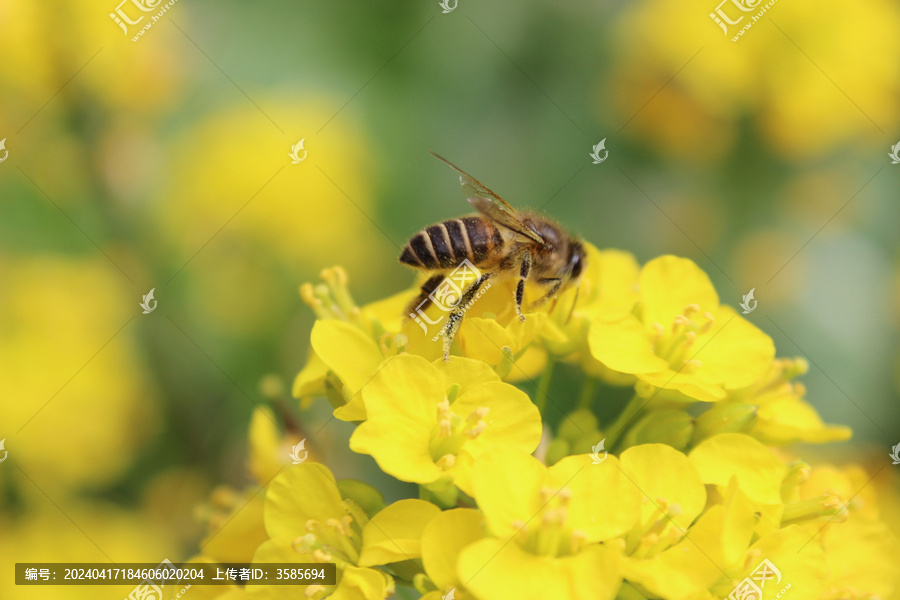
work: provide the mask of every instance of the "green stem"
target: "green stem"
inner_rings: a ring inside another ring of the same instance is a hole
[[[612,450],[624,431],[631,423],[643,407],[646,401],[646,399],[636,394],[628,403],[623,411],[609,427],[603,430],[606,442],[605,446],[608,452]]]
[[[538,389],[534,402],[541,413],[543,415],[546,406],[547,396],[547,392],[552,376],[555,364],[555,362],[552,358],[548,357],[548,361],[537,385]]]
[[[579,409],[590,410],[591,406],[591,402],[596,389],[597,380],[589,376],[588,376],[585,381],[580,394],[578,406]]]

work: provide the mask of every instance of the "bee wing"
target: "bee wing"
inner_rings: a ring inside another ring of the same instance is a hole
[[[542,236],[536,231],[524,223],[519,212],[486,186],[439,155],[431,153],[437,158],[443,161],[460,174],[460,182],[464,193],[467,199],[479,212],[493,221],[514,232],[540,244],[544,243]]]

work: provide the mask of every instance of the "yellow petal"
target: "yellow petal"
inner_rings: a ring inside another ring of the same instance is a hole
[[[496,365],[500,363],[503,357],[503,348],[508,347],[515,352],[516,346],[510,332],[495,320],[471,316],[464,319],[458,335],[463,354],[467,357],[479,360],[491,365]]]
[[[543,345],[531,344],[524,351],[524,353],[517,357],[509,372],[504,378],[505,381],[512,382],[530,381],[538,376],[546,368],[548,357],[547,351]]]
[[[828,564],[831,577],[831,584],[838,589],[847,589],[852,588],[872,596],[884,598],[889,597],[900,579],[900,571],[897,567],[897,557],[900,552],[900,543],[884,523],[876,521],[869,522],[861,519],[852,519],[845,523],[841,523],[829,528],[824,534],[825,557]]]
[[[695,468],[684,454],[666,445],[660,444],[646,444],[627,449],[620,456],[622,469],[634,483],[652,502],[643,504],[641,522],[646,522],[651,516],[655,519],[666,518],[655,504],[659,498],[664,498],[670,507],[674,504],[678,504],[682,513],[672,517],[673,524],[685,530],[702,511],[706,502],[706,490]]]
[[[370,379],[383,358],[381,351],[374,341],[359,328],[349,323],[334,319],[315,321],[311,335],[312,347],[321,359],[341,380],[346,388],[353,394],[360,390]]]
[[[799,485],[800,497],[795,499],[807,499],[819,496],[830,490],[835,492],[846,501],[852,499],[848,507],[852,515],[859,515],[865,519],[872,520],[879,518],[879,500],[875,487],[867,485],[872,476],[862,468],[856,465],[839,468],[827,465],[813,467],[808,480]]]
[[[748,435],[727,433],[714,436],[698,445],[689,455],[691,461],[697,469],[705,483],[726,486],[731,476],[736,476],[741,489],[750,499],[763,504],[776,505],[781,503],[780,487],[786,472],[786,467],[767,447]]]
[[[763,600],[774,600],[779,592],[789,585],[789,597],[796,600],[818,600],[822,598],[827,578],[828,572],[822,547],[816,540],[809,540],[812,535],[811,530],[795,525],[791,525],[761,539],[752,545],[750,551],[756,558],[750,561],[750,567],[729,572],[736,582],[750,575],[765,558],[781,573],[781,580],[771,579],[766,583]]]
[[[271,410],[267,408],[255,409],[251,419],[248,436],[249,444],[249,456],[250,470],[257,482],[263,485],[270,481],[287,463],[288,454],[285,450],[285,442],[274,422],[274,417]]]
[[[721,505],[716,505],[703,512],[687,533],[686,537],[670,548],[650,559],[626,558],[623,567],[626,580],[640,584],[653,595],[669,600],[692,600],[723,578],[723,570],[734,563],[728,560],[729,554],[742,563],[752,533],[753,511],[749,506],[742,506],[746,511],[738,516],[736,506],[725,508]],[[739,522],[745,524],[740,542],[735,536],[735,527]],[[726,548],[730,544],[734,544],[733,548]]]
[[[707,402],[717,402],[726,398],[727,394],[720,383],[710,381],[707,373],[702,367],[693,372],[668,370],[663,372],[638,374],[639,380],[661,389],[658,398],[684,402],[692,402],[696,400]]]
[[[627,252],[611,249],[599,250],[590,244],[586,244],[588,260],[576,313],[585,312],[589,316],[600,314],[623,314],[629,312],[638,299],[637,288],[640,268],[634,256]]]
[[[753,535],[757,520],[755,515],[757,505],[750,500],[744,492],[740,490],[737,480],[733,476],[724,494],[723,514],[721,526],[721,539],[722,545],[721,560],[724,565],[732,565],[739,564],[744,557]]]
[[[441,589],[462,587],[461,581],[457,574],[457,562],[460,552],[467,546],[484,537],[484,519],[478,510],[461,508],[444,511],[433,518],[425,527],[421,540],[421,551],[424,568],[430,579]]]
[[[386,576],[379,571],[369,568],[360,568],[351,566],[344,570],[343,575],[337,587],[332,595],[327,597],[331,600],[383,600],[389,596]]]
[[[312,519],[324,524],[329,519],[340,519],[346,515],[340,504],[342,500],[333,476],[327,467],[319,463],[307,462],[301,464],[288,466],[271,482],[265,500],[265,525],[270,537],[297,537],[307,534],[306,525],[308,520]]]
[[[708,276],[691,260],[670,255],[665,255],[652,260],[645,265],[641,271],[639,281],[640,290],[643,307],[643,320],[649,327],[658,322],[668,329],[677,315],[683,314],[685,307],[692,304],[698,304],[703,311],[715,312],[719,305],[719,298]]]
[[[484,539],[465,548],[460,555],[459,574],[466,585],[477,597],[497,600],[613,600],[621,584],[620,559],[619,553],[609,547],[593,545],[574,555],[558,558],[530,554],[515,543],[505,544],[499,539]]]
[[[476,438],[466,442],[465,449],[475,457],[500,445],[529,454],[535,450],[541,438],[542,426],[540,413],[527,394],[511,385],[497,381],[481,385],[459,396],[451,407],[452,411],[464,418],[479,408],[488,408],[489,412],[483,419],[487,424],[486,429]]]
[[[233,562],[237,563],[246,562],[250,559],[255,548],[266,540],[266,528],[264,524],[264,509],[265,503],[260,494],[252,498],[245,504],[240,504],[234,508],[226,523],[205,539],[202,545],[205,555],[221,562]]]
[[[658,555],[650,559],[637,559],[629,556],[624,559],[623,573],[626,580],[636,583],[645,588],[654,596],[658,596],[666,600],[686,600],[706,589],[723,575],[710,556],[712,549],[717,546],[715,527],[720,523],[721,507],[717,506],[702,515],[695,526],[691,529],[690,536]]]
[[[588,339],[591,354],[599,361],[614,371],[633,374],[666,372],[669,368],[669,364],[654,353],[650,339],[644,326],[638,319],[630,314],[615,322],[607,322],[595,320],[591,323]]]
[[[464,357],[451,356],[449,361],[445,362],[442,358],[436,360],[432,363],[444,377],[444,390],[454,384],[460,384],[460,395],[473,387],[484,383],[501,381],[499,377],[489,364],[482,361]]]
[[[518,319],[513,319],[506,328],[512,340],[513,344],[512,349],[517,353],[528,345],[536,338],[547,321],[548,314],[541,312],[530,312],[525,314],[526,318],[524,322]]]
[[[320,395],[324,394],[324,380],[329,368],[310,347],[306,364],[294,379],[292,390],[293,397],[298,398],[303,398],[307,396]]]
[[[621,535],[632,529],[640,515],[642,495],[639,489],[625,476],[616,457],[611,455],[602,463],[595,465],[588,454],[567,456],[549,468],[543,485],[556,491],[566,487],[572,494],[567,508],[568,522],[572,529],[585,532],[588,542],[604,541]],[[607,508],[601,499],[607,499],[611,504]]]
[[[421,556],[420,543],[422,533],[429,521],[442,511],[432,503],[416,499],[406,499],[393,503],[377,514],[367,523],[363,531],[363,545],[358,565],[363,567],[380,565],[414,559]]]
[[[524,452],[499,447],[496,451],[482,455],[472,468],[472,484],[474,495],[491,531],[505,540],[518,530],[512,526],[515,521],[526,522],[536,515],[541,507],[539,492],[547,469],[536,459]]]
[[[751,434],[764,443],[771,445],[785,445],[799,442],[812,443],[823,443],[849,440],[853,433],[849,427],[839,426],[829,426],[824,424],[815,408],[805,401],[790,395],[783,395],[778,398],[761,404],[757,414],[758,420]]]
[[[373,456],[383,471],[404,481],[431,483],[443,474],[435,465],[429,451],[429,442],[436,419],[437,404],[445,397],[446,390],[444,378],[436,367],[421,357],[410,355],[399,355],[392,358],[364,389],[362,395],[367,406],[368,419],[357,427],[350,440],[350,447],[353,451]]]
[[[716,322],[710,332],[700,336],[696,342],[698,350],[694,357],[702,362],[700,369],[706,372],[711,379],[721,384],[725,389],[737,389],[751,384],[763,377],[770,367],[775,356],[774,344],[771,338],[728,306],[722,306],[715,314]]]
[[[400,332],[404,319],[408,318],[405,310],[409,303],[419,292],[418,286],[413,289],[404,291],[366,305],[362,309],[364,320],[375,319],[383,326],[385,330],[392,332]]]
[[[358,393],[369,381],[377,371],[384,357],[376,343],[359,328],[346,322],[334,319],[316,321],[311,334],[312,348],[325,364],[336,374],[343,384],[345,397],[349,399],[347,405],[335,409],[334,416],[342,420],[349,421],[363,420],[366,416],[363,402]]]

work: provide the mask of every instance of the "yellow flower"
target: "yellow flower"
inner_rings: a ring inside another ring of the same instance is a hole
[[[253,562],[334,562],[337,566],[337,586],[307,585],[298,590],[311,600],[318,600],[326,596],[348,600],[382,600],[393,592],[393,579],[385,573],[369,567],[387,563],[390,554],[378,549],[384,544],[379,534],[368,530],[369,518],[356,502],[349,498],[344,498],[331,472],[320,463],[307,462],[284,469],[270,484],[265,501],[265,526],[270,539],[256,549]],[[280,586],[260,586],[250,594],[255,598],[282,598],[288,595]],[[392,526],[399,521],[395,518],[382,519],[378,532],[387,536],[404,537]],[[295,596],[298,592],[291,590],[290,595]]]
[[[588,455],[569,456],[549,468],[527,454],[509,448],[499,448],[475,461],[472,479],[474,497],[485,518],[490,537],[471,544],[462,551],[458,565],[459,578],[476,597],[494,600],[536,600],[550,597],[560,600],[613,600],[621,581],[620,553],[615,547],[600,543],[622,535],[632,528],[640,515],[640,493],[618,467],[618,460],[610,455],[603,463],[594,465]]]
[[[741,388],[762,377],[774,358],[774,347],[770,338],[727,306],[720,305],[718,296],[707,275],[690,260],[671,256],[664,256],[651,261],[642,268],[639,279],[640,299],[632,314],[595,317],[591,324],[589,338],[591,352],[596,359],[615,371],[632,374],[649,386],[671,390],[665,397],[712,402],[725,399],[728,390]]]
[[[896,566],[900,545],[896,536],[880,518],[879,502],[874,485],[869,485],[873,476],[860,467],[852,465],[841,468],[824,465],[807,470],[807,479],[797,484],[795,500],[817,499],[827,495],[850,499],[846,503],[846,520],[836,519],[824,523],[814,522],[809,527],[809,537],[814,537],[811,543],[822,544],[829,573],[828,585],[823,597],[833,599],[845,598],[848,590],[855,590],[857,597],[889,597],[900,583],[900,572]]]
[[[469,470],[474,459],[498,447],[506,446],[529,454],[536,448],[541,436],[541,416],[526,394],[503,382],[487,364],[476,360],[454,357],[447,363],[438,358],[433,364],[418,356],[400,355],[393,358],[361,391],[369,418],[358,426],[350,440],[350,449],[372,455],[382,470],[398,479],[426,485],[436,492],[446,491],[452,483],[469,493]]]
[[[741,490],[753,504],[758,518],[755,528],[756,535],[767,535],[790,525],[829,521],[839,523],[847,520],[846,500],[847,496],[831,487],[824,489],[817,495],[801,496],[795,488],[809,477],[809,467],[805,463],[795,462],[787,465],[771,450],[750,435],[734,433],[724,433],[713,437],[699,444],[689,455],[691,462],[697,469],[704,483],[715,486],[720,495],[724,495],[728,489],[735,486]]]
[[[370,310],[358,307],[350,295],[345,271],[340,266],[322,271],[321,276],[326,283],[315,286],[308,284],[301,285],[301,297],[315,312],[318,318],[311,333],[311,349],[307,364],[294,380],[293,395],[303,400],[316,395],[325,395],[335,405],[334,414],[336,418],[347,421],[363,421],[366,417],[366,412],[359,392],[379,369],[382,362],[398,350]]]
[[[473,597],[458,574],[457,565],[460,553],[468,546],[484,537],[484,518],[478,510],[459,508],[441,512],[429,522],[422,533],[421,544],[423,566],[430,581],[438,589],[422,597],[431,600],[439,600],[453,590],[455,600],[468,600]]]
[[[774,453],[757,440],[745,434],[723,433],[702,442],[690,452],[689,457],[705,484],[716,486],[719,493],[723,494],[728,487],[736,485],[754,505],[760,514],[760,521],[757,525],[757,531],[762,534],[771,533],[780,527],[784,507],[781,490],[783,481],[788,474],[788,469]]]
[[[699,473],[684,454],[662,444],[647,444],[630,448],[621,454],[622,470],[643,495],[642,515],[638,523],[625,537],[624,575],[629,584],[644,592],[670,600],[690,599],[706,590],[721,577],[721,565],[733,563],[742,557],[749,543],[754,521],[752,508],[746,500],[736,496],[737,490],[732,490],[723,506],[712,506],[706,510],[707,493]]]
[[[749,386],[729,393],[728,401],[758,406],[757,419],[749,433],[764,443],[770,445],[786,445],[799,442],[812,443],[823,443],[848,440],[853,434],[848,427],[825,425],[813,406],[804,400],[806,388],[800,383],[791,381],[794,377],[806,373],[809,364],[803,359],[776,359],[762,378]]]
[[[788,597],[800,600],[821,600],[828,571],[821,546],[809,542],[811,532],[797,525],[791,525],[760,538],[749,547],[740,565],[736,567],[721,565],[729,576],[722,579],[711,591],[723,599],[737,586],[757,571],[763,560],[768,560],[771,566],[765,566],[772,578],[764,582],[762,600],[775,600],[787,588]],[[777,569],[781,576],[779,581],[770,567]]]

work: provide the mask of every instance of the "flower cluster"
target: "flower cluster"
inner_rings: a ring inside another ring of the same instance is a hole
[[[706,274],[690,260],[665,255],[642,266],[628,253],[592,248],[579,293],[572,289],[520,322],[512,308],[513,283],[497,282],[467,313],[448,362],[433,334],[402,316],[416,289],[362,307],[353,302],[343,269],[325,270],[322,285],[304,284],[300,294],[316,313],[308,362],[296,378],[293,391],[303,406],[326,397],[337,419],[355,423],[349,450],[371,456],[385,474],[419,486],[419,496],[388,504],[376,489],[357,481],[337,480],[325,465],[312,461],[277,469],[264,500],[265,541],[254,553],[257,562],[334,562],[338,573],[335,586],[282,587],[248,587],[248,597],[379,600],[413,589],[428,600],[615,600],[777,599],[788,590],[794,600],[888,597],[897,582],[897,540],[879,519],[878,505],[862,468],[807,464],[783,448],[791,444],[848,440],[849,429],[824,424],[796,380],[808,367],[802,359],[777,358],[771,338],[720,299]],[[581,394],[552,394],[554,368],[584,385]],[[531,396],[522,389],[539,377]]]

